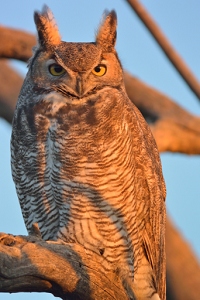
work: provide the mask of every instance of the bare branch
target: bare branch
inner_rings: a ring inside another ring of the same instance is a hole
[[[129,299],[123,287],[122,281],[114,271],[110,273],[105,274],[102,268],[102,257],[94,253],[87,253],[84,248],[76,244],[58,244],[54,242],[46,242],[35,236],[14,236],[2,233],[0,235],[0,292],[47,292],[66,300],[69,295],[74,299],[122,299],[124,300]],[[167,226],[166,246],[167,254],[167,300],[179,299],[186,300],[198,300],[200,293],[200,268],[196,258],[188,245],[180,235],[168,219]]]
[[[20,60],[26,62],[32,55],[32,51],[31,51],[34,45],[36,45],[36,37],[33,35],[20,30],[13,29],[0,26],[0,41],[1,39],[0,48],[0,57],[3,58],[12,58]]]
[[[166,237],[167,266],[167,299],[170,300],[198,300],[200,295],[200,267],[198,262],[188,243],[184,240],[180,234],[168,218],[167,224]]]
[[[126,71],[125,76],[125,83],[127,92],[130,99],[140,110],[150,126],[157,143],[159,151],[162,152],[167,151],[191,154],[200,154],[200,118],[194,116],[179,106],[168,97],[148,86],[136,78],[130,75]]]
[[[0,236],[0,292],[47,292],[63,299],[68,299],[69,295],[73,299],[105,299],[109,300],[114,299],[123,300],[130,299],[124,290],[120,279],[114,271],[106,274],[102,267],[103,257],[96,254],[88,252],[82,247],[76,244],[64,245],[58,244],[54,242],[46,242],[36,237],[32,236],[27,237],[23,236],[14,236],[1,233]]]
[[[141,20],[150,32],[154,38],[160,46],[168,58],[182,77],[190,88],[198,98],[199,100],[200,98],[200,84],[194,75],[190,70],[189,68],[182,59],[169,42],[158,26],[139,1],[137,0],[126,0],[130,5]]]
[[[0,62],[0,70],[1,68],[0,77],[0,116],[10,123],[12,122],[12,119],[17,100],[23,81],[23,79],[14,69],[10,67],[6,59],[1,59]]]

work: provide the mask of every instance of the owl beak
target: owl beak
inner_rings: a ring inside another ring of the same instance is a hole
[[[76,83],[76,92],[80,98],[81,97],[82,97],[84,93],[83,84],[83,82],[81,78],[79,77],[78,76]]]

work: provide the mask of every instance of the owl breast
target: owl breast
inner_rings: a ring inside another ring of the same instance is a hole
[[[119,96],[111,96],[113,91],[108,89],[105,93],[91,97],[81,104],[70,104],[63,101],[62,97],[54,94],[45,97],[31,108],[29,113],[34,117],[34,127],[29,124],[23,125],[23,129],[27,128],[26,138],[30,135],[32,139],[32,147],[28,147],[25,156],[16,155],[21,162],[23,176],[30,179],[25,194],[23,182],[18,182],[18,193],[21,197],[21,203],[26,225],[29,231],[34,222],[38,223],[44,240],[56,240],[61,239],[67,242],[78,242],[91,251],[104,252],[104,257],[111,262],[120,258],[121,263],[127,264],[133,271],[133,259],[130,253],[134,254],[138,251],[137,246],[132,244],[132,236],[137,239],[137,229],[134,221],[136,217],[136,204],[133,200],[133,196],[145,199],[146,195],[140,191],[134,190],[138,180],[142,180],[142,170],[135,168],[133,147],[131,139],[127,133],[128,129],[125,116],[119,113],[121,109],[118,100]],[[121,256],[122,249],[126,249],[123,260]],[[31,164],[27,168],[28,161],[32,156]],[[145,211],[145,207],[141,204],[141,210]],[[141,221],[141,230],[143,225]]]

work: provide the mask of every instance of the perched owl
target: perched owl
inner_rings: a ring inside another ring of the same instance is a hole
[[[115,49],[117,17],[115,12],[105,13],[103,20],[97,33],[95,42],[87,43],[72,43],[62,41],[51,11],[45,6],[41,13],[35,12],[34,18],[38,33],[38,44],[29,63],[29,69],[19,97],[14,116],[11,143],[11,156],[12,172],[24,219],[28,232],[31,232],[32,224],[38,223],[43,239],[81,244],[91,256],[94,251],[102,257],[102,266],[106,272],[112,271],[120,276],[126,289],[132,292],[132,299],[165,299],[165,188],[158,151],[153,137],[147,124],[138,110],[129,99],[126,93],[123,78],[123,71]]]

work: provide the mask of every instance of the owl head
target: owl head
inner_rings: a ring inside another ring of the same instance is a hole
[[[34,86],[47,91],[55,91],[76,100],[83,98],[100,90],[105,88],[112,87],[117,88],[123,83],[123,77],[121,65],[115,50],[117,19],[115,10],[105,14],[102,22],[97,33],[95,42],[85,43],[74,43],[62,41],[55,21],[52,13],[48,7],[44,6],[42,12],[35,12],[34,18],[38,34],[38,44],[35,48],[34,54],[29,63],[29,75]]]

